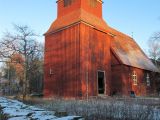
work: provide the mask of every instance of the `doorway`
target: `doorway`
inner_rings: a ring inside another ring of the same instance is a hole
[[[98,94],[105,94],[105,72],[103,71],[98,71]]]

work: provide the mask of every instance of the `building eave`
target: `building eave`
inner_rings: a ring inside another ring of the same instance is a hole
[[[103,0],[96,0],[99,2],[103,4],[104,3]],[[57,0],[56,3],[63,1],[64,0]]]

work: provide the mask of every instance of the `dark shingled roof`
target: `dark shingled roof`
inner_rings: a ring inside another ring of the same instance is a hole
[[[46,33],[46,35],[61,29],[75,23],[80,22],[85,22],[90,25],[94,26],[96,28],[111,34],[115,35],[113,40],[111,42],[111,48],[113,51],[117,56],[122,63],[122,64],[147,70],[156,72],[160,72],[158,70],[148,57],[145,54],[134,40],[130,37],[108,26],[106,22],[102,19],[95,16],[89,13],[82,9],[79,9],[59,18],[54,21],[49,29]]]

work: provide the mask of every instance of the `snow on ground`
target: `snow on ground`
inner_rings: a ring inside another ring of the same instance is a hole
[[[2,109],[4,114],[7,114],[9,116],[9,120],[28,120],[32,119],[41,120],[73,120],[75,118],[81,118],[77,116],[69,116],[61,118],[59,118],[53,115],[56,113],[53,111],[47,111],[43,109],[36,108],[36,107],[23,104],[23,103],[16,100],[12,100],[2,97],[0,97],[0,106]],[[78,120],[83,120],[81,119],[75,119]]]

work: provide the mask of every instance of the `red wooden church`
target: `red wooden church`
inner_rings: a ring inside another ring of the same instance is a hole
[[[133,92],[137,95],[142,95],[140,96],[148,95],[151,91],[153,93],[154,81],[151,77],[152,73],[158,72],[158,70],[147,57],[141,49],[134,40],[130,37],[112,28],[103,20],[102,13],[102,0],[58,0],[57,3],[58,8],[58,12],[57,19],[53,22],[51,26],[45,35],[45,65],[44,96],[47,97],[56,96],[68,98],[82,98],[93,96],[118,94],[128,96]]]

